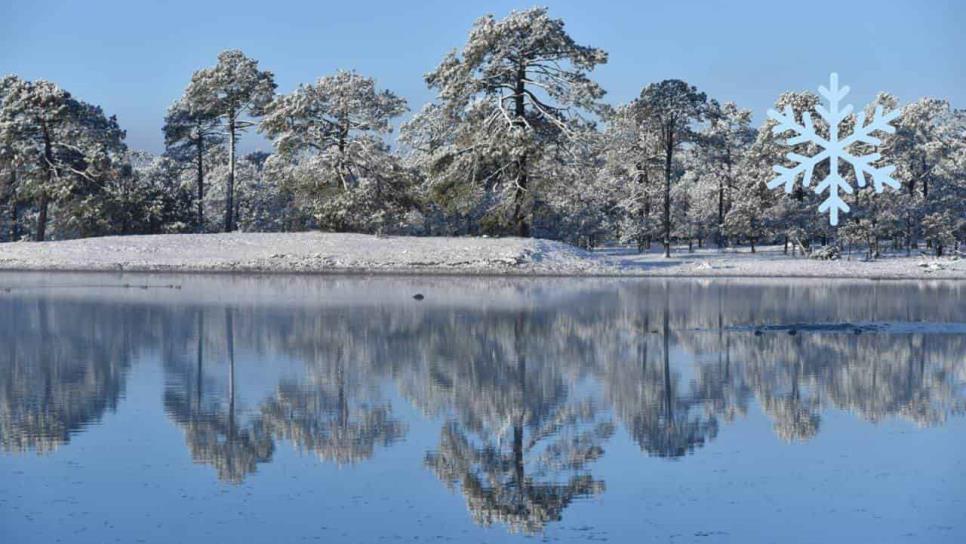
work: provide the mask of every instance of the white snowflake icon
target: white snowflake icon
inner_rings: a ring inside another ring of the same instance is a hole
[[[853,193],[852,185],[839,174],[839,160],[852,166],[859,187],[866,187],[866,174],[872,179],[873,189],[880,194],[886,185],[898,190],[899,184],[891,175],[895,166],[876,167],[871,164],[881,158],[880,154],[855,155],[848,150],[853,144],[861,142],[871,145],[879,145],[881,140],[871,134],[875,132],[893,133],[895,128],[889,123],[899,115],[899,110],[894,110],[884,114],[881,106],[877,107],[870,122],[866,125],[864,112],[857,112],[852,134],[844,137],[839,134],[839,123],[853,112],[851,104],[840,108],[840,102],[849,92],[849,86],[839,87],[837,73],[831,73],[829,88],[819,86],[819,93],[828,101],[828,109],[818,104],[816,110],[829,127],[829,136],[827,140],[817,133],[809,112],[802,113],[802,125],[796,121],[791,106],[786,106],[783,112],[768,110],[768,117],[779,123],[772,129],[775,134],[791,131],[796,134],[785,141],[790,146],[810,142],[821,148],[820,152],[812,156],[804,156],[790,151],[785,157],[798,164],[790,168],[779,165],[772,167],[778,176],[767,184],[771,190],[783,185],[786,192],[790,193],[798,176],[803,175],[802,186],[808,188],[811,184],[814,168],[825,160],[829,161],[829,174],[813,189],[817,194],[828,193],[819,208],[820,213],[828,212],[830,225],[838,225],[839,213],[847,213],[851,208],[842,200],[840,191],[849,194]]]

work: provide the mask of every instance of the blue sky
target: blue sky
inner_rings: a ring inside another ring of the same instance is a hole
[[[413,111],[433,97],[421,79],[450,49],[461,46],[473,21],[482,14],[504,15],[513,9],[533,6],[532,2],[383,1],[237,0],[230,2],[170,0],[108,1],[0,0],[0,72],[55,81],[82,99],[100,105],[120,119],[132,147],[158,152],[162,149],[161,122],[166,107],[179,96],[194,70],[213,64],[219,50],[238,47],[275,73],[280,93],[343,67],[376,77],[380,85],[406,98]],[[596,78],[608,91],[607,101],[616,103],[634,98],[646,83],[669,78],[682,78],[722,101],[732,100],[754,111],[757,122],[782,90],[816,89],[834,70],[854,90],[850,98],[858,108],[879,90],[891,91],[904,102],[923,96],[947,97],[955,107],[966,107],[966,72],[964,68],[966,3],[953,1],[809,1],[782,8],[778,2],[690,2],[685,0],[596,2],[584,1],[536,2],[566,21],[569,32],[579,42],[600,47],[610,52],[610,62],[597,71]],[[268,148],[267,142],[248,135],[243,149]]]

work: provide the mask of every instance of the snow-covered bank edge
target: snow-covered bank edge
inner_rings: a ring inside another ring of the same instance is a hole
[[[0,270],[95,272],[147,272],[364,274],[549,275],[574,275],[614,272],[613,264],[586,251],[558,242],[537,239],[505,238],[380,237],[356,234],[308,233],[230,233],[109,237],[39,243],[27,242],[0,244]]]
[[[0,244],[0,271],[83,272],[212,273],[270,274],[282,273],[396,275],[530,276],[742,278],[807,278],[897,280],[966,280],[966,260],[957,258],[889,257],[870,262],[858,260],[819,261],[784,255],[778,247],[762,248],[758,253],[706,250],[676,252],[669,260],[654,252],[643,255],[621,250],[588,252],[560,242],[539,239],[505,238],[380,237],[356,234],[311,233],[228,233],[111,237],[38,243],[26,242]]]

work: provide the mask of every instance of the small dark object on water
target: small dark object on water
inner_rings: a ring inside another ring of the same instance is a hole
[[[755,337],[756,336],[760,336],[763,334],[761,330],[760,329],[756,329],[754,332]]]
[[[425,298],[423,294],[419,293],[418,293],[414,295],[413,296],[412,298],[418,301],[420,301],[424,299]]]
[[[788,334],[793,336],[797,334],[797,331],[794,329],[789,329],[788,332]]]
[[[853,332],[854,332],[855,335],[859,335],[862,332],[860,328],[855,328]]]

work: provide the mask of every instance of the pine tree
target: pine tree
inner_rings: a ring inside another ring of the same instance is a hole
[[[715,185],[715,199],[716,224],[714,231],[718,247],[724,247],[726,243],[723,230],[725,217],[734,202],[734,194],[739,174],[739,166],[744,154],[755,139],[755,132],[750,128],[752,111],[740,108],[731,101],[720,106],[712,100],[708,117],[709,121],[708,127],[701,133],[701,145],[698,150],[701,163],[707,171],[706,179]]]
[[[165,117],[163,130],[165,139],[166,155],[185,165],[191,164],[195,173],[197,218],[197,231],[204,232],[205,228],[204,208],[206,167],[205,158],[208,149],[223,144],[224,139],[217,116],[212,111],[202,110],[195,106],[186,95],[170,107]]]
[[[333,75],[321,78],[314,84],[301,86],[291,94],[278,97],[268,108],[259,130],[273,139],[275,154],[270,161],[270,171],[295,192],[301,206],[312,213],[321,227],[337,230],[379,231],[392,226],[402,211],[409,205],[408,176],[381,138],[390,133],[392,120],[406,111],[405,101],[389,91],[377,91],[374,80],[353,72],[341,71]]]
[[[196,71],[185,93],[186,102],[190,110],[201,116],[219,118],[228,140],[228,155],[229,171],[226,183],[225,219],[224,226],[226,233],[235,229],[234,210],[234,188],[237,140],[240,133],[255,123],[249,119],[261,115],[263,109],[272,101],[276,87],[273,72],[259,70],[257,61],[247,57],[239,50],[228,50],[219,54],[217,66]]]
[[[539,175],[545,153],[557,146],[564,146],[578,132],[589,127],[581,113],[599,111],[598,101],[605,91],[587,76],[598,65],[606,62],[607,56],[603,50],[577,44],[565,31],[563,21],[551,18],[543,7],[514,12],[499,21],[489,14],[477,20],[461,52],[452,51],[426,78],[427,85],[438,92],[438,107],[424,110],[425,114],[450,121],[446,134],[432,138],[445,145],[435,148],[427,177],[435,192],[447,199],[472,199],[474,203],[461,206],[483,207],[488,230],[508,231],[520,236],[529,236],[536,191],[546,179]],[[418,125],[445,125],[424,119]]]
[[[776,192],[766,201],[773,201],[773,208],[769,210],[776,233],[784,239],[786,252],[790,244],[794,253],[796,249],[808,250],[813,240],[826,228],[823,222],[816,221],[817,198],[813,190],[806,190],[802,184],[796,184],[791,192]],[[755,140],[747,154],[747,166],[750,176],[746,183],[765,183],[774,178],[774,165],[788,165],[787,152],[793,152],[806,156],[814,155],[818,150],[810,143],[802,143],[790,147],[785,144],[786,136],[773,133],[776,122],[768,118],[758,130]],[[819,102],[818,96],[810,92],[787,92],[780,95],[773,107],[780,112],[790,105],[799,123],[806,112],[810,114],[820,135],[827,135],[828,128],[815,110]],[[827,169],[827,164],[820,164],[816,169],[815,177],[822,177],[821,170]]]
[[[658,83],[649,85],[643,89],[640,96],[632,105],[635,114],[641,123],[649,125],[657,132],[664,160],[663,238],[666,257],[670,257],[671,233],[671,196],[672,168],[675,151],[684,143],[695,139],[693,124],[706,119],[708,108],[707,96],[682,80],[666,80]]]
[[[613,187],[618,199],[617,205],[622,214],[618,220],[619,240],[625,243],[631,242],[635,244],[639,253],[649,247],[655,228],[652,213],[656,184],[662,164],[659,141],[656,132],[648,125],[641,123],[632,104],[616,108],[606,114],[607,128],[603,135],[603,143],[606,165],[601,174]]]
[[[51,204],[59,204],[64,210],[61,224],[66,235],[73,231],[80,233],[93,232],[88,221],[97,219],[98,211],[96,207],[103,183],[118,177],[126,149],[123,140],[125,133],[119,127],[115,118],[105,116],[101,108],[79,101],[53,83],[43,80],[33,82],[6,77],[0,110],[0,147],[4,148],[8,163],[21,165],[21,175],[17,178],[18,193],[33,200],[37,209],[36,240],[42,241],[47,238],[48,217]]]

